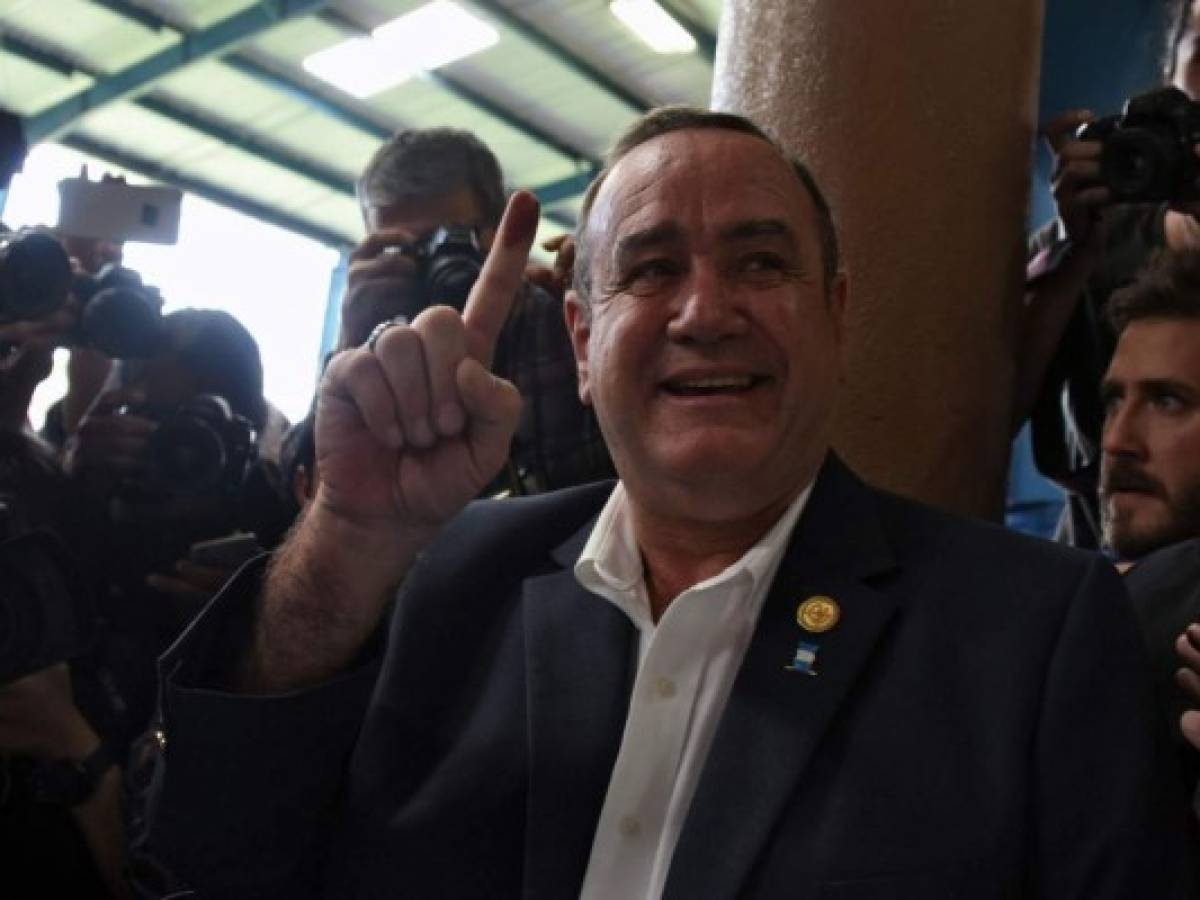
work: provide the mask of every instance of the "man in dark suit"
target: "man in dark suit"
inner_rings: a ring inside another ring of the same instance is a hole
[[[269,566],[246,569],[163,660],[165,765],[145,845],[185,881],[216,897],[511,897],[1166,898],[1195,896],[1186,815],[1149,699],[1149,679],[1121,584],[1104,561],[938,513],[866,487],[828,451],[846,292],[830,213],[813,179],[746,119],[691,110],[658,110],[625,134],[585,201],[568,312],[583,399],[595,407],[621,481],[536,498],[465,505],[503,462],[520,398],[486,368],[531,243],[537,208],[528,194],[512,198],[484,272],[463,314],[436,307],[332,361],[316,412],[319,489],[300,525]]]
[[[1107,314],[1118,343],[1100,388],[1106,413],[1102,437],[1100,500],[1105,541],[1121,559],[1133,563],[1125,579],[1149,653],[1159,700],[1176,735],[1185,708],[1197,701],[1179,688],[1193,687],[1186,674],[1181,682],[1176,677],[1192,644],[1180,635],[1200,618],[1200,433],[1200,251],[1178,251],[1159,254],[1130,286],[1112,295]],[[1200,779],[1200,755],[1178,738],[1189,797]]]

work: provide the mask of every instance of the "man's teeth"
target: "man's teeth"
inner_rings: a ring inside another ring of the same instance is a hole
[[[750,376],[728,376],[724,377],[717,377],[699,378],[677,381],[670,384],[673,389],[687,391],[742,390],[750,388],[753,384],[754,379]]]

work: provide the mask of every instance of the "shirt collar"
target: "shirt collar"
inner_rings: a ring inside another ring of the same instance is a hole
[[[574,567],[575,578],[584,588],[611,601],[625,612],[640,629],[650,622],[642,561],[634,530],[628,498],[622,482],[618,482],[602,510]],[[692,587],[689,591],[701,590],[742,577],[749,577],[751,592],[765,579],[773,577],[793,529],[808,501],[815,483],[815,477],[797,496],[768,532],[738,560],[718,574]]]

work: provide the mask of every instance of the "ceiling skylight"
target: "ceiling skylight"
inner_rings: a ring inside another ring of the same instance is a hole
[[[673,54],[690,53],[696,49],[696,42],[682,26],[654,0],[614,0],[610,4],[610,10],[619,20],[654,51],[661,54]]]
[[[403,82],[419,72],[433,70],[492,46],[500,40],[496,29],[450,0],[436,0],[374,29],[370,38],[353,38],[307,57],[302,63],[305,69],[360,99],[364,99]]]

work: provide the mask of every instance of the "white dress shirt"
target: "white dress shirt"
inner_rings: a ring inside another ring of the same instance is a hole
[[[758,544],[721,573],[686,590],[671,602],[656,626],[652,619],[642,562],[623,485],[618,484],[602,512],[574,569],[577,580],[588,590],[610,601],[627,615],[639,631],[638,669],[619,751],[598,824],[581,893],[584,900],[657,900],[661,897],[670,863],[718,724],[765,599],[794,526],[811,492],[811,482]]]

